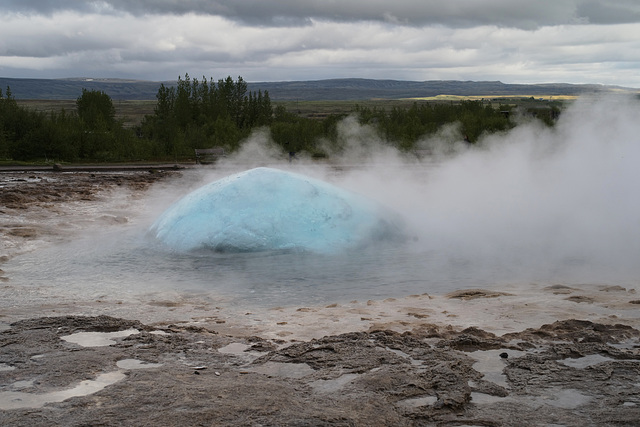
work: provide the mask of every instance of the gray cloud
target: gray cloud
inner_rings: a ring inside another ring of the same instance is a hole
[[[637,0],[623,0],[609,3],[591,0],[570,0],[551,2],[508,0],[407,1],[385,2],[379,0],[336,2],[315,0],[295,2],[285,6],[275,0],[203,1],[141,0],[69,1],[3,0],[0,4],[0,76],[68,77],[72,76],[171,79],[185,73],[212,76],[241,75],[249,81],[270,80],[309,80],[338,77],[385,78],[407,80],[451,79],[456,80],[501,80],[507,82],[545,82],[600,83],[639,87],[640,48]]]
[[[236,0],[232,1],[216,0],[116,0],[90,1],[58,0],[54,2],[47,0],[4,0],[0,10],[39,14],[50,14],[57,11],[73,10],[83,12],[146,14],[170,14],[181,15],[190,13],[221,16],[253,25],[274,26],[288,26],[308,24],[312,19],[341,22],[360,21],[376,21],[409,26],[439,25],[455,27],[468,27],[478,25],[487,25],[531,29],[545,26],[575,23],[599,23],[606,24],[640,22],[640,6],[636,0],[622,0],[614,3],[606,0],[569,0],[549,2],[537,2],[530,0],[458,0],[454,2],[444,2],[440,0],[354,0],[338,2],[329,2],[325,0],[312,0],[289,2],[278,0]]]
[[[578,14],[587,18],[590,23],[599,24],[634,23],[640,21],[640,3],[636,0],[619,0],[616,2],[608,2],[591,0],[582,2],[578,6]]]

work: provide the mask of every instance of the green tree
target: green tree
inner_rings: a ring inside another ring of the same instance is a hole
[[[0,158],[9,158],[9,139],[7,127],[7,120],[8,112],[9,108],[7,99],[3,95],[2,89],[0,89]],[[7,87],[7,92],[11,94],[9,86]]]
[[[135,141],[131,131],[123,129],[123,124],[115,119],[115,108],[111,99],[105,92],[101,91],[83,89],[82,94],[77,100],[76,104],[81,132],[78,139],[77,158],[100,161],[120,161],[129,159],[132,154],[136,152],[131,146]]]
[[[89,130],[110,130],[116,125],[115,114],[115,109],[111,97],[102,91],[82,89],[82,95],[78,97],[76,102],[77,112],[80,119]]]
[[[153,141],[163,155],[172,157],[187,156],[193,152],[193,148],[209,148],[215,146],[222,146],[230,150],[237,148],[241,140],[249,135],[252,127],[270,125],[273,112],[268,92],[248,93],[247,84],[240,76],[235,82],[230,76],[216,82],[212,79],[192,79],[186,73],[184,78],[179,77],[176,87],[168,87],[161,85],[156,96],[158,101],[153,115],[145,117],[140,128],[141,134],[146,138]]]

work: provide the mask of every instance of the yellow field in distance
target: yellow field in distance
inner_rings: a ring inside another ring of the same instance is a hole
[[[486,101],[502,99],[528,99],[533,98],[537,100],[547,100],[568,101],[577,99],[578,95],[478,95],[470,96],[448,95],[439,95],[431,97],[427,97],[403,98],[407,100],[434,101],[452,101],[475,100],[486,100]]]

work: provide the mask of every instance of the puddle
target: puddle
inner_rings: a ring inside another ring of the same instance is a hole
[[[411,398],[397,402],[397,405],[402,407],[409,408],[417,408],[425,406],[430,406],[436,403],[438,397],[434,396],[425,396],[421,397]]]
[[[558,360],[558,362],[570,367],[578,369],[582,369],[599,364],[605,362],[613,361],[615,360],[598,354],[593,354],[577,358],[569,358],[561,360]]]
[[[124,359],[117,362],[116,364],[120,369],[131,370],[144,369],[148,369],[161,367],[164,365],[160,363],[152,363],[139,360],[135,359]]]
[[[245,352],[250,346],[246,344],[240,343],[232,343],[218,349],[218,352],[225,354],[241,355],[246,353]]]
[[[359,376],[359,374],[345,374],[335,379],[329,380],[317,380],[310,383],[310,386],[318,393],[331,393],[339,391],[347,384],[349,383]]]
[[[4,363],[0,363],[0,372],[7,371],[11,371],[17,369],[13,366],[11,366],[9,365]]]
[[[609,343],[607,344],[615,348],[626,350],[633,350],[637,349],[640,345],[640,344],[637,339],[633,338],[634,339],[628,339],[624,341],[622,341],[618,343]]]
[[[125,374],[120,371],[115,371],[98,375],[95,380],[86,380],[81,382],[71,389],[63,390],[40,394],[27,393],[16,391],[10,391],[0,392],[0,410],[5,410],[25,408],[40,408],[49,403],[61,402],[69,398],[89,395],[97,392],[125,378]]]
[[[500,402],[504,402],[508,397],[502,397],[490,395],[485,393],[477,392],[471,392],[471,402],[477,404],[490,404]]]
[[[485,380],[506,388],[509,388],[506,377],[503,373],[506,361],[499,355],[506,352],[510,358],[517,357],[525,353],[523,351],[513,350],[497,349],[493,350],[475,351],[467,354],[471,357],[477,361],[477,362],[472,365],[473,369],[483,374]]]
[[[408,354],[400,350],[394,349],[387,347],[385,347],[387,351],[389,351],[409,361],[411,365],[415,366],[419,366],[423,364],[423,362],[419,360],[414,359]]]
[[[578,390],[574,389],[563,389],[559,390],[555,388],[550,390],[550,394],[543,397],[537,397],[532,400],[536,403],[550,405],[558,408],[567,409],[574,409],[589,402],[594,399],[590,396],[584,394]]]
[[[140,333],[140,331],[136,329],[128,329],[126,330],[106,333],[102,332],[80,332],[61,337],[65,341],[79,345],[83,347],[94,347],[107,346],[116,344],[115,338],[123,338],[131,335]]]
[[[95,393],[125,378],[124,370],[148,369],[161,367],[164,364],[150,363],[135,359],[124,359],[117,362],[117,366],[121,370],[100,374],[93,380],[84,380],[74,387],[69,389],[38,394],[22,392],[17,390],[25,389],[33,386],[34,380],[25,380],[15,382],[8,387],[15,391],[8,391],[0,392],[0,410],[5,410],[25,408],[40,408],[49,403],[54,403],[61,402],[70,398],[85,396]]]
[[[248,351],[251,346],[243,343],[235,342],[237,343],[231,343],[225,346],[218,349],[219,353],[231,355],[235,356],[239,358],[245,363],[249,363],[255,360],[260,357],[262,353],[254,351]]]
[[[36,380],[32,379],[30,380],[25,380],[17,381],[10,385],[10,388],[14,390],[19,390],[28,388],[32,387],[35,381]]]
[[[305,363],[291,363],[267,362],[262,365],[246,369],[247,371],[264,374],[270,376],[275,376],[287,378],[301,378],[316,372],[310,366]]]

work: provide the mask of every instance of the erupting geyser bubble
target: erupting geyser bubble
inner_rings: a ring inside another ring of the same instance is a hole
[[[376,241],[401,238],[402,226],[398,216],[369,199],[334,186],[325,182],[290,172],[261,167],[232,175],[206,185],[192,192],[167,209],[152,225],[151,231],[157,239],[175,251],[184,252],[202,249],[230,252],[245,252],[271,250],[288,250],[330,253],[366,245]]]

